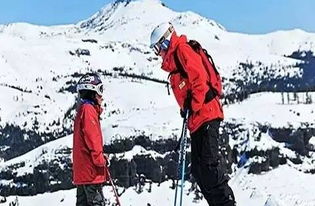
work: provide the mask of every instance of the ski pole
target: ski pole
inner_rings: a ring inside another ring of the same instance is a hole
[[[184,185],[185,169],[186,157],[186,153],[187,137],[187,123],[188,115],[189,111],[187,109],[185,117],[186,120],[184,125],[183,136],[182,153],[182,165],[181,182],[181,187],[180,202],[180,206],[182,206],[182,201]]]
[[[185,113],[185,117],[184,117],[182,129],[180,141],[180,150],[178,164],[178,177],[179,177],[181,173],[181,183],[180,202],[180,206],[182,206],[182,200],[184,183],[185,171],[186,152],[187,137],[186,132],[187,134],[187,122],[189,114],[189,110],[186,110]],[[178,181],[180,180],[176,179],[175,197],[174,206],[178,205],[177,204]]]
[[[116,204],[117,206],[121,206],[119,199],[119,197],[115,186],[111,177],[110,173],[109,168],[105,167],[107,168],[107,172],[110,182],[111,185],[115,195],[116,200]]]

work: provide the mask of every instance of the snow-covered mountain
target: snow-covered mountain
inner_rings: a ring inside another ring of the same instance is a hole
[[[106,144],[105,151],[111,153],[113,175],[126,187],[137,184],[132,175],[145,174],[148,180],[155,182],[165,181],[161,187],[166,188],[177,157],[172,151],[176,138],[180,133],[181,121],[176,103],[172,95],[167,95],[167,74],[160,69],[161,59],[157,58],[148,46],[150,33],[157,24],[167,21],[172,21],[178,34],[186,34],[189,39],[197,39],[212,55],[224,81],[224,103],[226,119],[222,126],[222,154],[227,160],[226,168],[231,174],[240,205],[254,205],[246,202],[258,200],[257,204],[271,205],[276,203],[280,205],[315,205],[315,199],[310,197],[303,188],[289,191],[285,188],[279,189],[285,185],[285,178],[279,178],[279,184],[272,184],[273,179],[283,174],[292,180],[292,185],[297,186],[299,181],[313,189],[312,181],[306,183],[305,178],[312,178],[315,171],[314,163],[315,133],[314,95],[315,56],[315,34],[305,32],[301,30],[282,31],[261,35],[250,35],[230,32],[218,23],[192,12],[177,12],[170,9],[158,0],[118,0],[106,6],[93,16],[76,24],[50,27],[19,23],[0,25],[0,119],[0,182],[2,186],[1,195],[28,195],[71,188],[71,169],[72,123],[76,105],[75,85],[81,75],[89,71],[96,71],[101,74],[105,84],[105,97],[106,107],[102,117],[102,127]],[[244,153],[249,160],[242,169],[237,169],[236,164]],[[127,202],[133,190],[129,188],[122,198]],[[24,202],[34,201],[38,198],[26,197]],[[124,172],[116,168],[122,165],[129,170]],[[147,198],[151,195],[140,193],[138,197]],[[257,187],[259,183],[265,187]],[[133,206],[136,202],[130,200]]]

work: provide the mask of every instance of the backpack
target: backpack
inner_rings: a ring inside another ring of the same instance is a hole
[[[209,102],[216,97],[220,97],[223,93],[222,88],[222,84],[221,77],[216,67],[212,58],[208,53],[206,49],[202,48],[202,47],[198,41],[194,40],[190,40],[190,41],[186,43],[198,54],[201,56],[202,62],[206,71],[207,72],[209,81],[207,82],[209,87],[209,90],[206,95],[205,103]],[[174,58],[177,70],[170,74],[179,73],[185,78],[188,78],[187,74],[179,60],[177,53],[177,49],[175,52]]]

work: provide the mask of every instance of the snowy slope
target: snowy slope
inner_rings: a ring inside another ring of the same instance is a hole
[[[139,83],[135,83],[133,93],[128,94],[136,98],[129,99],[127,96],[122,96],[118,93],[112,92],[112,89],[119,87],[124,91],[128,85],[127,83],[122,83],[121,80],[112,80],[109,84],[106,91],[113,94],[109,100],[109,111],[117,111],[117,113],[109,115],[102,120],[102,126],[104,137],[106,144],[110,144],[112,139],[121,139],[130,136],[145,135],[149,136],[152,141],[167,137],[172,138],[179,135],[180,131],[178,128],[181,124],[181,120],[178,115],[176,108],[172,103],[170,96],[160,94],[147,99],[142,99],[141,103],[137,103],[137,95],[149,92]],[[274,148],[280,148],[281,153],[288,157],[297,157],[294,152],[286,148],[284,143],[278,143],[272,139],[268,133],[263,133],[261,140],[256,140],[257,136],[254,131],[257,129],[257,124],[265,125],[271,128],[285,127],[290,125],[296,128],[304,127],[303,123],[314,122],[315,117],[313,112],[315,103],[311,104],[281,104],[281,93],[260,93],[253,95],[248,99],[236,104],[225,106],[225,110],[226,122],[235,121],[242,124],[246,134],[248,133],[250,137],[247,147],[247,151],[258,149],[263,151]],[[22,162],[26,163],[24,167],[16,170],[18,176],[25,173],[25,168],[31,174],[34,167],[45,159],[49,162],[49,157],[54,157],[56,151],[64,148],[72,148],[72,134],[41,146],[19,157],[4,162],[2,168]],[[305,161],[302,165],[292,166],[299,170],[304,171],[315,167],[312,165],[315,160],[315,153],[310,157],[305,157]],[[119,158],[130,159],[141,151],[148,152],[140,146],[136,146],[131,153],[116,154]],[[231,138],[230,143],[231,149],[245,140],[240,133],[240,138]],[[150,91],[157,94],[160,86],[152,87]],[[157,107],[159,100],[165,103],[164,107]],[[163,155],[158,153],[151,154],[155,157]],[[111,104],[115,101],[121,103],[117,105]],[[168,113],[168,119],[162,116]],[[312,139],[309,143],[314,144]],[[132,128],[129,122],[133,123]],[[298,117],[297,113],[302,113]],[[252,108],[261,108],[259,109],[250,109]]]
[[[302,174],[295,170],[287,166],[282,166],[272,171],[261,175],[248,175],[244,169],[237,180],[232,179],[233,184],[231,185],[234,191],[238,205],[243,206],[313,206],[315,202],[312,188],[315,183],[314,175],[306,174]],[[148,192],[149,184],[146,184],[143,192],[139,194],[135,191],[135,187],[129,188],[124,192],[120,198],[122,205],[133,206],[137,205],[138,206],[142,205],[145,206],[149,203],[153,206],[168,205],[172,205],[174,200],[174,190],[170,189],[171,183],[170,181],[162,183],[159,187],[157,184],[153,184],[150,193]],[[65,205],[71,205],[75,204],[75,189],[72,190],[60,191],[52,193],[47,193],[29,197],[18,197],[19,206],[30,206],[39,205],[45,202],[46,206]],[[184,205],[198,205],[203,206],[207,205],[205,200],[194,202],[193,200],[196,194],[188,192],[191,184],[186,181],[183,200]],[[110,186],[105,186],[103,190],[105,196],[112,204],[114,201],[113,193]],[[7,203],[3,204],[4,206],[8,206],[10,201],[15,201],[16,197],[12,196],[7,199]],[[122,192],[122,188],[119,188],[119,192]]]
[[[146,136],[151,140],[172,139],[180,134],[181,120],[176,103],[172,95],[168,95],[165,83],[168,74],[160,69],[161,59],[157,58],[148,46],[150,32],[160,22],[171,21],[179,34],[187,34],[189,39],[197,39],[211,53],[224,79],[225,94],[232,95],[241,90],[235,82],[242,82],[246,85],[259,85],[265,81],[289,78],[301,78],[303,71],[296,65],[302,61],[287,57],[297,50],[314,51],[315,34],[305,32],[301,30],[282,31],[261,35],[250,35],[230,32],[214,21],[191,12],[175,12],[164,6],[157,0],[124,1],[120,0],[107,5],[92,17],[72,25],[46,27],[21,23],[0,25],[0,93],[5,95],[0,95],[0,130],[9,124],[23,131],[32,131],[39,135],[42,141],[37,148],[24,144],[33,137],[25,134],[19,142],[19,147],[29,147],[22,155],[0,163],[0,171],[10,171],[19,176],[34,172],[34,168],[43,163],[68,158],[70,154],[59,152],[71,150],[72,142],[71,130],[76,98],[73,89],[81,74],[91,71],[98,71],[102,76],[105,86],[104,97],[106,104],[101,123],[106,144],[119,140],[141,135]],[[315,204],[315,200],[306,188],[314,188],[313,175],[304,173],[314,170],[315,152],[301,157],[282,143],[275,142],[268,133],[261,134],[261,140],[257,141],[257,128],[262,125],[268,128],[290,128],[295,129],[304,128],[307,122],[312,129],[315,118],[314,103],[304,104],[306,93],[298,93],[299,99],[287,101],[287,93],[283,98],[281,93],[262,92],[250,95],[248,99],[237,103],[229,101],[225,108],[226,123],[240,124],[243,131],[231,135],[229,144],[232,149],[235,145],[240,152],[256,150],[265,151],[279,148],[281,155],[288,159],[288,163],[261,175],[248,175],[246,169],[234,178],[233,185],[239,205],[270,205],[275,202],[280,205],[292,205],[310,206]],[[139,195],[130,187],[122,197],[124,205],[138,205],[150,198],[152,205],[168,205],[172,202],[173,190],[167,190],[171,182],[165,182],[159,187],[154,183],[151,195],[146,191]],[[22,205],[36,205],[44,201],[56,205],[56,201],[61,201],[60,205],[74,204],[75,190],[69,190],[28,197],[18,197]],[[135,154],[147,154],[157,158],[167,155],[135,145],[132,150],[116,154],[119,158],[130,160]],[[18,150],[10,145],[17,138],[2,135],[0,139],[6,143],[0,146],[0,152]],[[11,180],[0,180],[0,184],[17,186]],[[264,157],[254,156],[248,162],[264,161]],[[77,54],[78,49],[87,49],[91,55]],[[300,158],[303,162],[299,165],[290,161],[295,158]],[[192,205],[193,193],[185,200],[187,204]],[[246,71],[239,65],[247,64],[253,67]],[[248,146],[240,145],[250,135]],[[138,79],[139,76],[151,78],[151,80]],[[309,143],[315,147],[314,136]],[[203,201],[197,205],[206,205]],[[105,193],[110,192],[107,186]],[[129,75],[139,75],[133,78]],[[290,93],[291,100],[294,94]]]
[[[248,122],[257,122],[268,125],[272,127],[278,127],[293,126],[296,128],[303,126],[303,124],[308,123],[312,126],[315,122],[315,103],[311,104],[305,104],[305,93],[298,94],[301,102],[299,104],[296,99],[295,101],[287,102],[287,97],[289,94],[289,98],[293,99],[293,93],[282,93],[258,93],[256,94],[252,94],[250,98],[245,100],[240,104],[235,104],[226,106],[225,110],[226,114],[226,118],[238,118]],[[310,95],[315,97],[315,93],[310,93]],[[283,103],[281,102],[283,97]]]
[[[191,12],[177,13],[161,5],[159,1],[152,0],[128,1],[123,1],[110,4],[92,17],[75,25],[48,27],[25,24],[12,24],[2,26],[0,30],[0,87],[8,93],[7,100],[0,103],[1,120],[0,124],[11,123],[31,129],[36,117],[40,123],[38,132],[57,130],[56,126],[48,127],[52,120],[63,119],[63,115],[74,103],[75,99],[74,95],[60,92],[67,81],[74,81],[78,79],[70,76],[76,72],[83,73],[90,70],[94,71],[98,70],[110,72],[117,68],[124,72],[152,77],[163,80],[167,80],[167,74],[159,69],[160,61],[147,46],[151,29],[160,22],[168,20],[172,21],[179,33],[186,33],[190,39],[197,39],[205,45],[213,56],[223,76],[227,79],[231,79],[234,72],[239,76],[234,78],[242,80],[245,76],[237,67],[240,62],[262,62],[263,66],[254,66],[256,76],[263,75],[262,67],[273,66],[272,70],[277,77],[294,76],[300,76],[300,70],[294,66],[299,61],[284,57],[299,49],[301,45],[311,45],[315,40],[315,35],[297,30],[261,35],[248,35],[228,32],[219,24]],[[83,56],[69,55],[70,51],[74,52],[78,48],[90,50],[91,56]],[[29,111],[28,116],[18,115],[37,105],[41,105],[41,115],[33,115],[34,111]],[[226,93],[233,91],[234,83],[226,82]],[[9,86],[18,87],[28,92],[20,92],[3,88]],[[8,108],[14,100],[15,108],[24,107],[16,112]],[[82,39],[90,39],[96,39],[98,43],[83,42]],[[157,17],[159,13],[163,13],[163,19]],[[164,107],[164,101],[156,103]],[[166,90],[161,89],[161,98]],[[34,99],[34,102],[28,102],[28,98]],[[37,97],[43,100],[43,102],[36,101]],[[112,102],[117,106],[120,102]],[[119,93],[118,88],[113,93]],[[51,114],[57,108],[57,113]],[[143,99],[148,95],[141,95]],[[310,51],[315,49],[310,46]],[[145,129],[145,124],[140,126]],[[148,87],[147,92],[151,92]]]
[[[5,162],[1,166],[4,167],[17,164],[23,162],[25,163],[24,167],[21,167],[16,170],[14,170],[16,176],[20,176],[24,175],[28,173],[33,173],[33,169],[40,163],[44,161],[48,162],[57,157],[58,151],[67,148],[72,148],[72,136],[67,136],[51,142],[50,142],[39,147],[25,154],[18,157]]]

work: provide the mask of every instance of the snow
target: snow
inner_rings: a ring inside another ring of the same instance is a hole
[[[129,137],[130,134],[137,135],[144,135],[149,136],[151,140],[154,140],[162,138],[169,138],[179,134],[178,129],[181,124],[181,120],[178,109],[176,109],[175,101],[173,97],[168,95],[165,85],[156,83],[150,84],[146,81],[140,82],[134,82],[131,90],[130,87],[130,82],[126,82],[121,80],[111,80],[111,82],[105,82],[105,101],[108,101],[106,111],[118,111],[114,114],[112,114],[104,119],[103,124],[107,126],[103,127],[105,141],[109,143],[117,133],[121,137]],[[168,118],[165,118],[165,114],[168,114]],[[111,127],[116,124],[116,127]]]
[[[231,185],[234,191],[238,205],[243,206],[312,206],[315,204],[315,200],[312,189],[315,183],[315,178],[310,174],[301,173],[285,165],[266,173],[259,175],[248,175],[244,169],[236,183]],[[169,188],[171,185],[171,181],[163,182],[159,187],[156,183],[152,183],[152,193],[147,192],[149,187],[147,182],[142,193],[138,194],[133,187],[128,188],[122,195],[120,198],[122,205],[132,206],[145,205],[149,202],[152,206],[169,205],[173,205],[175,191]],[[18,197],[20,206],[35,206],[40,205],[45,201],[46,206],[61,205],[75,205],[75,189],[70,190],[66,190],[50,193],[46,193],[34,196],[26,197],[22,196]],[[207,204],[204,199],[197,203],[193,203],[194,193],[187,193],[192,183],[186,182],[185,186],[183,199],[184,205],[193,205],[206,206]],[[110,186],[106,186],[102,189],[106,198],[110,198],[111,202],[114,202],[114,197]],[[3,204],[5,206],[16,198],[14,195],[7,198],[7,203]],[[119,192],[121,192],[123,188],[119,188]]]
[[[313,190],[315,181],[314,175],[302,173],[294,169],[287,165],[283,165],[278,168],[260,175],[243,175],[234,186],[241,187],[235,191],[240,191],[239,196],[236,192],[236,197],[238,197],[241,203],[243,198],[244,203],[239,205],[264,205],[266,202],[272,205],[271,202],[276,205],[278,204],[282,206],[293,206],[297,205],[302,206],[311,206],[315,204],[315,199],[313,194]],[[260,197],[258,198],[248,198],[252,193],[254,197]]]
[[[144,156],[148,155],[154,158],[155,160],[158,157],[162,158],[166,155],[162,155],[156,152],[157,151],[149,150],[149,151],[142,147],[142,146],[137,145],[133,147],[132,150],[121,153],[119,153],[111,154],[109,157],[110,159],[114,156],[119,159],[126,159],[130,161],[132,160],[135,155],[144,155]]]
[[[14,172],[18,176],[22,176],[29,173],[33,173],[33,171],[36,166],[44,161],[49,162],[56,158],[58,153],[58,150],[63,149],[72,149],[73,140],[71,135],[65,137],[57,139],[57,140],[49,142],[41,146],[40,146],[29,152],[16,158],[14,158],[8,161],[3,162],[0,167],[0,170],[7,170],[9,166],[15,165],[20,163],[24,163],[24,166],[19,167],[10,171]],[[126,151],[121,153],[110,154],[109,157],[111,159],[114,157],[120,159],[125,159],[131,161],[135,155],[143,155],[145,156],[148,155],[155,159],[159,157],[163,159],[166,154],[161,154],[155,151],[151,150],[147,150],[141,146],[135,145],[130,151]],[[0,183],[1,184],[11,184],[13,181],[3,180]]]
[[[33,173],[33,169],[44,160],[48,162],[55,158],[57,154],[55,152],[56,150],[66,148],[72,148],[72,135],[68,135],[70,136],[63,137],[40,146],[29,152],[16,158],[14,158],[1,164],[0,170],[5,170],[9,169],[6,167],[16,164],[21,163],[25,163],[25,165],[16,169],[15,170],[11,172],[16,172],[16,176],[22,176],[28,173]]]
[[[314,136],[310,138],[309,143],[315,146],[315,137]]]
[[[289,126],[298,127],[302,125],[302,123],[308,123],[312,124],[315,120],[314,107],[315,103],[309,104],[297,103],[296,101],[292,101],[289,105],[286,101],[285,104],[282,104],[282,98],[281,93],[256,93],[258,94],[253,94],[247,99],[242,102],[243,103],[230,105],[225,108],[225,118],[235,118],[244,120],[248,122],[258,122],[262,124],[267,124],[274,128],[277,127],[282,127]],[[286,100],[287,93],[285,93],[283,94]],[[304,93],[300,93],[299,96],[305,95]],[[309,93],[314,97],[315,93]],[[291,98],[293,96],[291,93]]]
[[[71,107],[74,102],[74,98],[70,96],[66,95],[62,95],[58,94],[54,96],[54,99],[50,99],[45,97],[48,93],[41,93],[33,94],[35,93],[22,92],[16,89],[5,86],[0,86],[0,92],[7,95],[1,95],[0,100],[2,102],[0,111],[1,121],[2,124],[6,123],[10,123],[16,125],[23,125],[23,128],[28,129],[32,129],[35,119],[40,122],[42,127],[39,131],[44,132],[49,124],[55,120],[62,117],[67,110],[67,109]],[[49,127],[50,131],[56,128],[51,126]],[[65,105],[62,107],[59,105]]]
[[[251,61],[255,62],[260,61],[266,66],[274,65],[283,69],[277,74],[281,76],[295,75],[299,72],[293,67],[298,61],[283,56],[299,49],[298,45],[314,41],[314,34],[296,30],[262,35],[249,35],[229,32],[214,21],[203,17],[192,12],[175,12],[163,6],[160,1],[152,0],[135,1],[109,4],[89,19],[73,25],[47,27],[21,23],[2,25],[0,31],[0,90],[8,95],[1,97],[0,110],[1,119],[0,124],[10,123],[28,129],[32,129],[35,119],[40,122],[38,132],[59,131],[61,127],[51,126],[53,120],[63,119],[63,114],[75,103],[75,95],[58,91],[71,79],[70,75],[76,72],[94,71],[98,70],[112,72],[113,67],[121,67],[127,72],[167,80],[167,74],[160,69],[161,59],[148,61],[155,57],[152,51],[148,48],[149,40],[149,35],[153,27],[163,21],[171,21],[174,25],[179,34],[184,33],[188,35],[189,39],[198,39],[214,58],[223,76],[227,78],[231,77],[235,67],[241,62]],[[157,86],[156,83],[140,82],[130,82],[130,80],[113,80],[108,78],[108,99],[113,98],[111,104],[120,105],[137,95],[138,97],[131,103],[140,109],[127,114],[127,105],[123,105],[125,111],[107,122],[103,126],[108,141],[113,137],[128,137],[132,133],[143,133],[156,139],[162,137],[169,138],[180,126],[180,120],[175,102],[171,96],[167,99],[164,85]],[[74,51],[79,48],[91,51],[91,56],[71,56],[68,51]],[[33,93],[24,93],[4,88],[4,85],[14,85]],[[152,103],[154,108],[139,108],[143,101],[147,105],[150,98],[161,99]],[[248,112],[237,113],[237,106],[233,106],[232,115],[227,112],[227,116],[238,117]],[[284,118],[279,117],[275,124],[280,125],[286,124]],[[291,41],[295,43],[290,46],[278,46],[282,42]],[[270,122],[270,115],[260,115],[261,120]],[[80,41],[89,38],[97,40],[96,44]],[[276,49],[270,48],[270,41],[276,44],[277,52],[272,52]],[[116,124],[117,121],[120,126],[112,130],[110,124]],[[311,115],[304,121],[313,120]],[[61,77],[56,81],[51,81],[55,77]],[[165,112],[171,118],[165,119]],[[294,114],[288,115],[292,121]],[[252,114],[254,119],[259,114]],[[31,108],[38,105],[40,109]],[[47,94],[51,99],[44,98]]]
[[[173,95],[167,95],[165,84],[144,80],[121,77],[113,68],[119,68],[130,74],[143,75],[161,80],[167,80],[167,74],[160,69],[161,59],[157,59],[148,45],[150,31],[161,22],[171,21],[179,34],[187,34],[189,39],[197,39],[212,55],[223,77],[227,79],[232,78],[235,71],[239,72],[236,77],[240,79],[244,77],[243,71],[239,71],[239,63],[253,62],[255,75],[262,75],[261,67],[270,66],[277,77],[300,76],[300,69],[295,66],[301,61],[286,57],[296,50],[309,50],[314,52],[315,34],[300,30],[280,31],[262,35],[252,35],[229,32],[224,27],[212,20],[191,12],[175,12],[164,6],[157,0],[139,0],[130,2],[120,1],[109,4],[90,18],[76,24],[50,27],[19,23],[0,26],[0,93],[5,95],[0,95],[0,126],[12,124],[28,130],[33,130],[35,120],[39,122],[37,132],[53,132],[72,127],[72,119],[63,122],[65,113],[73,106],[76,100],[76,95],[66,91],[60,91],[68,81],[75,81],[79,78],[71,76],[76,72],[83,73],[90,71],[110,72],[112,76],[103,76],[105,87],[104,99],[107,105],[103,114],[101,124],[106,145],[113,141],[139,135],[147,136],[152,140],[172,138],[179,135],[182,121]],[[302,173],[314,169],[315,154],[311,153],[309,157],[301,157],[303,163],[297,166],[291,162],[278,168],[260,175],[248,175],[246,168],[236,175],[232,185],[239,205],[244,206],[297,206],[315,206],[315,200],[311,193],[314,189],[314,175]],[[226,121],[239,122],[245,130],[243,137],[235,141],[230,139],[231,146],[245,140],[247,134],[253,137],[257,125],[268,125],[273,128],[288,127],[299,128],[306,124],[313,125],[315,119],[314,104],[303,104],[305,93],[298,93],[299,100],[292,100],[292,92],[288,103],[286,92],[283,100],[281,93],[264,92],[253,94],[243,102],[224,106]],[[72,147],[72,134],[45,144],[23,155],[5,162],[0,157],[0,170],[7,169],[8,166],[24,162],[25,166],[15,170],[17,176],[33,172],[34,167],[44,160],[48,161],[56,157],[55,150]],[[149,199],[152,205],[172,205],[174,191],[169,188],[171,182],[163,182],[160,187],[153,183],[152,194],[144,190],[139,196],[133,188],[128,188],[122,197],[122,205],[144,205]],[[20,205],[39,205],[43,202],[48,205],[73,205],[75,200],[75,190],[70,190],[43,194],[30,197],[19,197]],[[277,143],[267,134],[262,134],[260,142],[249,138],[248,150],[256,148],[264,151],[276,147],[287,157],[297,157],[296,153],[289,149],[282,143]],[[165,156],[154,151],[148,150],[136,145],[132,150],[117,154],[118,158],[130,159],[136,154],[150,155],[154,158]],[[69,55],[78,49],[89,49],[91,56]],[[193,194],[184,197],[186,205],[206,205],[204,200],[198,204],[192,202]],[[82,42],[82,39],[95,39],[97,43]],[[1,180],[0,184],[14,184],[11,180]],[[110,187],[104,187],[105,195],[110,195]],[[51,125],[56,120],[61,120],[61,125]],[[311,137],[310,144],[315,145],[315,137]],[[263,161],[262,157],[255,157],[257,161]],[[16,197],[9,197],[8,201],[13,201]],[[186,192],[190,184],[186,184]],[[6,145],[0,150],[6,150]],[[25,135],[25,139],[32,138]]]

